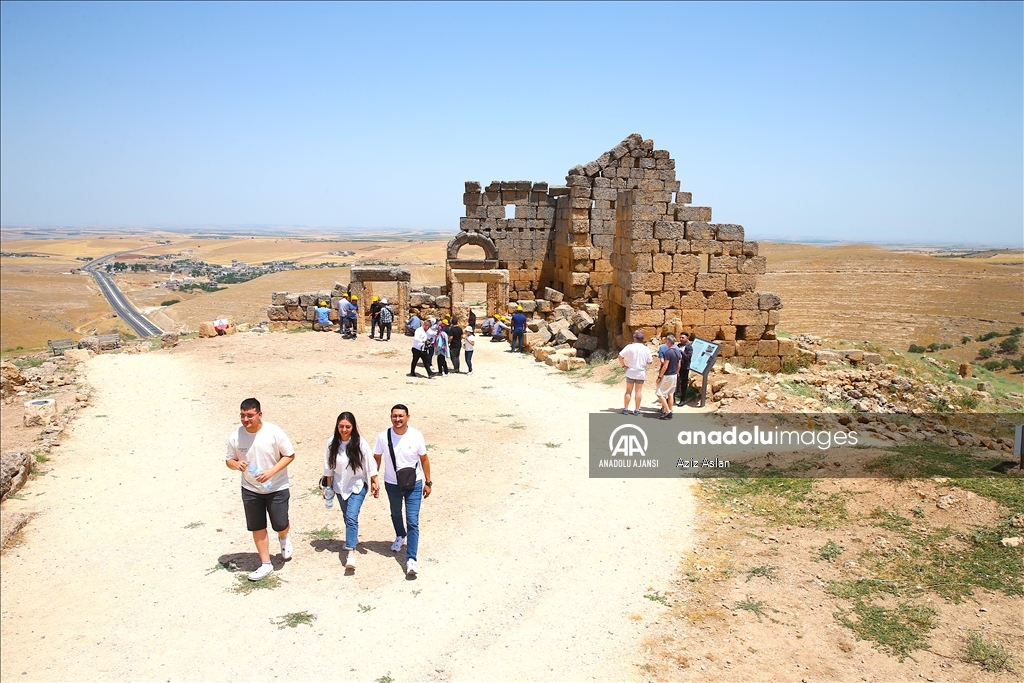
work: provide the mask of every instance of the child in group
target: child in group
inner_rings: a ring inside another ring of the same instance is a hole
[[[463,339],[463,344],[465,352],[465,360],[468,370],[467,374],[472,374],[473,370],[472,359],[475,347],[475,338],[474,329],[472,326],[468,326],[465,331]]]
[[[356,551],[358,539],[358,519],[360,510],[368,489],[376,499],[380,490],[377,465],[368,442],[359,433],[354,415],[350,412],[344,411],[338,415],[334,432],[327,444],[324,463],[324,497],[328,498],[327,489],[331,489],[336,495],[346,526],[346,537],[343,552],[346,556],[345,569],[354,570],[356,565]]]

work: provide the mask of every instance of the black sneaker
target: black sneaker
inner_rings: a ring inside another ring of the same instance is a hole
[[[669,420],[673,419],[673,414],[672,412],[664,413],[664,412],[659,415],[659,419],[664,420]]]

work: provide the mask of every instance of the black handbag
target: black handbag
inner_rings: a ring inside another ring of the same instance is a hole
[[[391,437],[391,429],[387,429],[387,439],[390,455],[395,472],[398,486],[401,491],[406,492],[413,490],[415,487],[417,479],[416,473],[416,467],[409,467],[398,469]]]

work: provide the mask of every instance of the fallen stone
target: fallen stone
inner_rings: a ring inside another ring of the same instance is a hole
[[[943,495],[937,500],[936,506],[941,509],[946,509],[957,500],[950,495]]]
[[[31,472],[32,462],[31,454],[21,451],[6,451],[0,457],[0,501],[6,500],[8,496],[19,490]]]
[[[564,297],[563,293],[551,288],[545,287],[542,294],[543,299],[544,299],[555,304],[559,304],[563,301]]]
[[[217,332],[213,323],[208,321],[199,322],[199,336],[202,338],[212,338],[217,336]]]
[[[1005,547],[1017,547],[1021,545],[1022,539],[1021,537],[1008,537],[1001,539],[1001,544]]]
[[[598,346],[598,338],[594,336],[586,334],[580,334],[575,342],[574,347],[579,350],[590,352],[592,352],[596,350]]]
[[[992,393],[994,389],[992,382],[982,381],[983,382],[978,382],[977,386],[977,390],[984,392]]]
[[[576,369],[587,366],[586,360],[581,358],[573,357],[560,359],[557,366],[560,371],[567,371]]]

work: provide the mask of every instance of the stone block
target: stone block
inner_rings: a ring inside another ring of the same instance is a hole
[[[573,246],[575,247],[571,247],[571,258],[574,260],[587,260],[591,258],[590,248],[586,247],[577,247]]]
[[[716,292],[725,290],[726,278],[725,274],[707,273],[701,273],[696,276],[695,289],[706,292]]]
[[[758,310],[759,308],[758,295],[754,292],[746,292],[732,297],[732,308],[738,310]]]
[[[732,321],[732,311],[725,309],[710,309],[705,312],[704,325],[710,326],[717,325],[731,325]]]
[[[677,317],[684,329],[699,326],[704,326],[706,317],[706,310],[676,310],[667,315]]]
[[[690,252],[696,254],[711,254],[715,255],[723,253],[724,246],[723,243],[713,240],[690,240]]]
[[[625,308],[644,309],[651,309],[652,295],[642,292],[631,292],[624,302]]]
[[[774,340],[762,340],[757,342],[757,351],[756,355],[761,356],[779,356],[779,348],[778,341]]]
[[[554,331],[553,340],[555,344],[574,344],[577,340],[577,335],[568,328],[564,329],[560,329],[555,332]]]
[[[681,294],[679,301],[679,308],[685,310],[707,310],[707,299],[702,292],[689,292],[685,294]]]
[[[718,358],[730,358],[736,355],[736,342],[732,340],[726,340],[719,343],[720,349]]]
[[[557,368],[561,371],[568,371],[586,367],[587,363],[585,359],[574,357],[566,357],[568,358],[563,358],[558,361]]]
[[[317,308],[312,305],[305,307],[304,311],[305,311],[304,317],[303,319],[307,321],[315,321],[317,317],[315,309]]]
[[[543,299],[558,304],[562,302],[564,298],[564,293],[549,287],[545,287],[542,292]]]
[[[288,312],[289,317],[287,318],[291,321],[305,321],[305,308],[295,305],[297,306],[287,306],[286,309]]]
[[[743,357],[752,357],[756,355],[759,342],[757,341],[747,341],[739,340],[735,342],[735,350],[736,356]]]
[[[777,294],[770,292],[763,292],[758,295],[759,310],[777,310],[782,308],[782,303],[781,299]]]
[[[570,320],[575,311],[569,304],[562,304],[553,309],[554,321],[565,320]]]
[[[635,204],[632,208],[632,217],[634,220],[647,221],[655,221],[664,220],[667,209],[667,204],[661,203],[655,203],[653,204]]]
[[[288,320],[289,318],[287,309],[282,305],[272,305],[267,308],[267,314],[268,320],[275,321]]]
[[[451,297],[444,295],[435,297],[434,304],[438,309],[446,310],[450,309],[451,303]]]
[[[571,275],[571,284],[574,286],[586,286],[589,282],[589,273],[583,272],[573,272]]]
[[[672,255],[660,253],[654,253],[652,261],[652,267],[654,272],[665,273],[670,273],[673,269],[673,260]]]
[[[692,221],[694,222],[686,222],[685,238],[689,240],[707,241],[711,241],[715,240],[715,231],[713,227],[706,222]]]
[[[798,346],[796,342],[791,340],[778,340],[779,355],[784,357],[796,355],[798,352]]]
[[[734,341],[737,335],[737,327],[730,325],[722,325],[717,329],[720,329],[715,339]]]
[[[594,325],[595,321],[585,310],[576,310],[570,318],[571,324],[571,329],[578,333],[588,330]]]
[[[696,254],[676,253],[673,257],[673,271],[676,273],[682,273],[694,275],[699,272],[701,265],[701,258]]]
[[[744,230],[742,226],[733,224],[719,224],[714,226],[716,229],[716,238],[720,241],[737,241],[742,242],[744,239]]]
[[[654,237],[658,239],[672,239],[676,240],[685,238],[685,225],[677,221],[660,221],[655,223],[654,228]]]
[[[707,309],[728,310],[732,311],[732,303],[731,299],[725,291],[717,291],[715,292],[709,292],[705,293],[707,304]]]
[[[589,352],[595,351],[598,347],[599,342],[598,337],[587,334],[579,334],[574,346],[577,350]]]
[[[665,321],[665,312],[661,310],[627,309],[626,314],[626,324],[632,327],[641,326],[661,326]]]
[[[481,220],[474,217],[464,217],[460,219],[460,230],[466,232],[475,232],[480,230]],[[476,211],[474,208],[474,216],[476,215]]]
[[[709,223],[711,220],[712,212],[711,207],[704,207],[682,206],[677,206],[675,212],[676,220],[679,221]]]
[[[286,292],[276,292],[272,294],[272,305],[277,306],[282,306],[286,305],[287,301],[288,293]]]
[[[734,256],[709,256],[708,273],[733,274],[738,272],[738,259]]]
[[[633,239],[654,239],[654,221],[647,221],[633,220],[624,228],[624,236]]]
[[[756,275],[763,275],[766,271],[766,259],[762,256],[755,256],[751,257],[746,257],[739,262],[739,271],[741,274]]]
[[[524,343],[526,350],[530,351],[539,347],[546,343],[551,339],[551,335],[546,327],[540,329],[536,332],[529,332],[524,335]]]
[[[200,338],[211,338],[217,336],[216,330],[212,322],[207,321],[199,322],[199,334]]]
[[[746,275],[729,273],[726,277],[726,290],[730,292],[753,292],[756,286],[756,276],[752,275]]]
[[[652,308],[659,309],[665,309],[674,308],[678,305],[679,295],[677,292],[671,291],[665,291],[652,294]]]
[[[742,327],[743,333],[741,337],[740,332],[741,327],[737,325],[737,338],[740,338],[747,340],[756,341],[766,337],[768,333],[766,326],[762,325],[747,325]]]
[[[722,241],[723,249],[723,254],[733,256],[742,256],[742,247],[743,243],[738,241]],[[742,260],[740,262],[742,265]]]
[[[425,292],[411,292],[409,295],[409,300],[408,302],[410,306],[417,306],[434,305],[434,299],[435,298]]]
[[[316,301],[316,293],[302,293],[299,296],[298,306],[299,305],[303,307],[315,306],[317,302]]]
[[[555,350],[550,347],[538,346],[533,349],[533,354],[536,361],[541,362],[545,362],[551,356],[555,354]]]
[[[768,325],[778,325],[780,321],[780,314],[778,310],[772,310],[768,312]]]
[[[758,255],[759,243],[755,241],[753,242],[743,242],[743,255],[747,257],[753,257]]]
[[[739,326],[763,326],[767,324],[767,314],[761,311],[745,310],[732,310],[732,324]]]
[[[533,313],[536,309],[536,301],[533,299],[523,299],[518,301],[517,300],[517,305],[522,307],[524,313]]]
[[[629,273],[628,281],[629,283],[628,289],[635,291],[662,291],[664,283],[664,275],[660,273]]]

